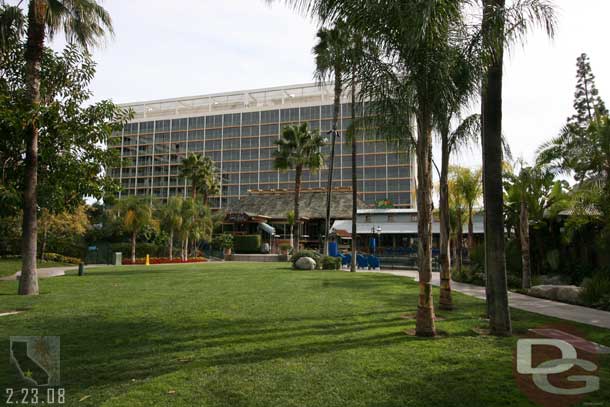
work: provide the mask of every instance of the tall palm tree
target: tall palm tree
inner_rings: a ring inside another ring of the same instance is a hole
[[[182,207],[184,200],[180,197],[170,197],[165,205],[162,206],[159,211],[159,217],[162,227],[169,232],[169,257],[171,261],[173,258],[173,247],[175,234],[179,232],[183,222],[182,215]]]
[[[454,248],[455,260],[454,262],[456,271],[459,275],[462,271],[463,257],[462,259],[463,247],[463,215],[465,208],[464,200],[457,185],[457,174],[452,167],[448,181],[448,195],[449,199],[450,215],[453,215],[451,232],[454,237]]]
[[[146,227],[158,228],[158,221],[154,218],[152,208],[147,200],[132,195],[119,201],[115,210],[117,215],[121,220],[123,230],[130,235],[131,247],[131,257],[132,263],[135,263],[136,257],[136,249],[137,235]]]
[[[208,203],[209,197],[218,193],[220,188],[220,184],[218,171],[214,163],[210,157],[199,154],[191,154],[182,161],[180,172],[182,177],[186,178],[191,180],[191,198],[196,199],[198,191],[202,193],[204,205]]]
[[[504,51],[505,46],[516,40],[521,40],[532,24],[542,26],[551,37],[554,33],[555,19],[552,4],[545,0],[518,1],[512,7],[507,8],[504,0],[483,0],[481,29],[482,55],[484,70],[481,97],[483,174],[485,241],[485,267],[487,279],[486,289],[487,305],[491,331],[495,335],[511,335],[512,331],[508,301],[504,238],[503,191],[502,164],[503,160],[502,143],[502,94]]]
[[[342,20],[337,20],[331,28],[320,28],[317,33],[318,41],[313,49],[316,65],[315,77],[321,85],[331,77],[334,81],[334,92],[332,128],[330,132],[331,138],[331,149],[329,161],[328,179],[326,203],[326,214],[324,246],[323,250],[324,254],[328,254],[328,248],[330,224],[330,219],[332,195],[332,187],[335,153],[335,147],[341,103],[341,97],[343,89],[343,80],[346,73],[349,69],[348,57],[350,32],[346,23]]]
[[[273,152],[274,162],[274,168],[285,171],[291,169],[295,170],[294,211],[295,221],[297,225],[297,232],[295,236],[295,250],[299,250],[299,203],[302,173],[305,168],[311,171],[316,171],[322,167],[324,160],[321,150],[324,144],[324,141],[317,131],[310,131],[306,122],[299,125],[286,126],[282,131],[281,138],[275,142],[279,149]]]
[[[480,115],[472,115],[468,117],[451,133],[449,124],[454,113],[449,113],[439,126],[439,130],[441,141],[441,160],[439,198],[440,230],[440,256],[441,270],[440,274],[441,284],[440,291],[439,308],[446,310],[453,310],[453,305],[451,291],[451,269],[450,246],[451,227],[450,217],[449,164],[451,154],[456,151],[459,147],[478,140],[478,136],[480,131]]]
[[[107,11],[94,0],[29,0],[27,10],[27,26],[25,60],[26,102],[34,116],[29,120],[27,128],[25,163],[25,187],[23,197],[22,255],[23,261],[18,291],[19,295],[38,295],[38,284],[36,268],[37,238],[37,186],[38,142],[39,132],[36,115],[42,102],[40,90],[42,57],[46,39],[52,39],[58,31],[63,31],[69,42],[74,42],[84,47],[95,46],[104,35],[113,33],[111,19]]]

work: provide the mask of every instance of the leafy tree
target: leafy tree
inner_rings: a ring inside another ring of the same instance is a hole
[[[24,137],[25,145],[23,205],[23,246],[22,253],[23,263],[18,292],[23,295],[38,295],[38,286],[36,270],[37,234],[37,194],[39,158],[39,141],[41,134],[41,121],[45,114],[53,111],[52,98],[42,94],[43,67],[46,38],[52,38],[61,29],[70,43],[74,43],[86,48],[93,45],[107,33],[112,33],[112,26],[110,16],[95,0],[29,0],[27,4],[27,23],[26,40],[24,49],[23,82],[21,112],[27,112],[21,133]],[[1,19],[0,32],[5,32],[16,26],[14,19]],[[72,74],[71,78],[88,83],[87,77]],[[63,120],[53,122],[57,126],[62,127]],[[14,11],[14,15],[20,14]]]
[[[131,257],[132,263],[135,263],[136,257],[136,246],[138,234],[146,228],[150,228],[157,230],[159,226],[158,222],[153,215],[153,211],[148,199],[135,196],[129,196],[119,201],[115,208],[115,216],[121,219],[123,230],[130,235],[131,247]]]
[[[456,187],[461,195],[466,207],[468,222],[468,248],[470,252],[473,249],[474,245],[473,223],[474,207],[481,197],[482,195],[482,189],[481,178],[482,174],[481,170],[472,170],[468,168],[459,168],[455,170],[457,175],[456,182]]]
[[[207,204],[209,197],[218,193],[220,188],[220,184],[218,171],[214,163],[210,157],[199,154],[191,154],[181,162],[181,176],[191,180],[191,198],[196,199],[198,191],[202,193],[204,204]]]
[[[168,247],[170,261],[173,258],[173,247],[175,234],[179,232],[182,226],[183,221],[182,214],[182,207],[184,200],[180,197],[170,197],[166,203],[159,208],[159,218],[161,227],[169,233],[169,249]]]
[[[283,127],[281,138],[274,143],[278,146],[278,150],[273,152],[274,162],[274,168],[281,170],[295,169],[295,175],[294,208],[295,220],[297,223],[297,231],[294,242],[295,251],[299,248],[299,204],[301,185],[301,181],[303,169],[308,169],[311,171],[316,171],[322,167],[324,159],[321,149],[324,143],[323,139],[317,131],[310,131],[306,122],[298,126],[294,125]]]
[[[82,204],[72,211],[64,211],[60,213],[54,213],[46,209],[42,209],[40,217],[38,219],[39,224],[38,227],[42,230],[40,256],[40,260],[45,260],[46,248],[50,236],[62,239],[67,241],[72,239],[76,236],[84,236],[91,226],[88,216],[86,205]]]

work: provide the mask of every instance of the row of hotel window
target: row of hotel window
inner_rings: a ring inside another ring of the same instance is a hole
[[[225,127],[253,125],[283,122],[294,122],[314,120],[332,119],[333,115],[333,105],[323,105],[321,106],[315,106],[255,112],[234,113],[230,114],[205,116],[167,120],[161,120],[127,124],[124,128],[124,134],[143,133],[157,131],[169,131],[193,129],[207,129]],[[342,118],[351,117],[351,104],[342,104]],[[356,110],[357,116],[359,116],[361,111],[362,105],[358,104]]]

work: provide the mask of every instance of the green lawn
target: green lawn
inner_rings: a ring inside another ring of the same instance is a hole
[[[62,382],[67,391],[66,405],[93,406],[315,406],[533,406],[519,391],[512,376],[512,356],[516,339],[475,335],[472,329],[482,325],[483,302],[456,293],[457,311],[438,313],[445,319],[436,324],[446,335],[439,339],[421,339],[406,335],[402,331],[415,328],[415,321],[399,317],[416,311],[417,286],[410,279],[372,273],[291,271],[285,264],[213,264],[147,267],[139,266],[87,270],[86,277],[71,275],[41,281],[41,294],[38,298],[15,297],[16,282],[0,282],[0,310],[25,309],[25,313],[0,318],[0,388],[18,385],[8,361],[8,335],[61,335]],[[515,330],[522,334],[529,328],[557,321],[524,312],[513,311]],[[601,362],[601,390],[585,401],[595,403],[610,400],[610,364],[607,358]],[[583,326],[576,327],[589,339],[610,346],[610,331]]]
[[[16,273],[21,270],[21,264],[22,264],[20,259],[0,259],[0,277],[8,276]],[[44,268],[64,266],[75,266],[74,264],[70,264],[57,262],[45,261],[38,261],[38,268]]]

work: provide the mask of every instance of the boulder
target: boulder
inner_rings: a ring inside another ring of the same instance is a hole
[[[580,299],[581,288],[573,285],[539,285],[531,288],[528,292],[529,295],[556,301],[577,304],[583,303]]]
[[[309,257],[300,257],[295,263],[295,268],[301,270],[312,270],[316,269],[316,264],[315,260]]]

